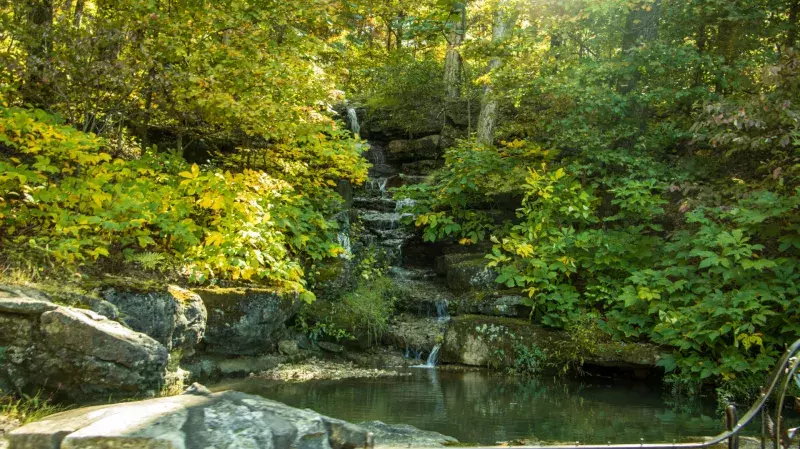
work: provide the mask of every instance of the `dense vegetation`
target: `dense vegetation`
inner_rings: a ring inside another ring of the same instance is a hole
[[[278,1],[266,0],[114,2],[75,0],[0,2],[0,262],[5,268],[29,271],[121,271],[137,267],[198,282],[257,281],[305,293],[309,266],[344,251],[337,241],[338,181],[364,182],[367,167],[358,141],[335,120],[331,108],[345,99],[365,105],[373,121],[413,136],[436,133],[458,140],[426,183],[400,189],[396,194],[416,199],[413,221],[426,240],[473,246],[485,252],[500,284],[527,292],[535,321],[557,328],[589,320],[615,338],[628,341],[650,340],[671,349],[661,363],[684,385],[725,381],[737,388],[772,365],[785,345],[800,336],[800,214],[800,122],[800,56],[797,52],[798,0],[666,0]],[[345,302],[368,318],[375,313],[358,290]]]
[[[427,241],[456,241],[467,245],[492,240],[489,265],[498,269],[497,282],[526,291],[535,319],[549,326],[566,327],[590,317],[611,336],[628,341],[649,340],[673,349],[661,362],[686,387],[705,380],[729,381],[731,393],[748,389],[750,373],[761,373],[774,363],[786,344],[800,336],[798,325],[799,161],[797,18],[797,1],[735,2],[609,1],[468,3],[468,38],[459,52],[467,73],[481,73],[471,80],[485,91],[465,90],[459,101],[470,95],[482,103],[481,119],[490,100],[498,103],[497,132],[488,140],[477,122],[477,139],[468,138],[447,152],[445,165],[425,184],[406,188],[398,193],[416,199],[414,220]],[[498,40],[498,19],[510,28]],[[484,6],[493,12],[494,24],[487,23]],[[490,57],[501,61],[483,72]],[[507,206],[509,196],[517,211]]]

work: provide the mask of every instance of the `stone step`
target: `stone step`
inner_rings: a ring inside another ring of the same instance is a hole
[[[401,226],[400,221],[403,215],[395,212],[383,212],[369,211],[364,213],[360,213],[359,216],[365,227],[371,230],[392,230],[397,229]]]
[[[366,211],[394,212],[397,206],[397,202],[390,198],[374,197],[360,197],[354,197],[353,202],[354,208]]]

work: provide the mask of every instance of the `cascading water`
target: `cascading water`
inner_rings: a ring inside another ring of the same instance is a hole
[[[438,360],[438,356],[441,346],[442,345],[438,344],[433,347],[426,361],[426,366],[429,367],[435,367],[437,364]]]
[[[410,368],[436,368],[438,361],[438,357],[441,346],[441,344],[436,344],[431,350],[424,364],[410,366]],[[421,358],[417,356],[416,360],[421,360]]]
[[[447,300],[442,299],[435,302],[436,311],[437,315],[437,320],[441,322],[446,322],[450,320],[450,317],[448,311],[448,305]]]
[[[350,128],[354,135],[360,136],[360,125],[359,123],[356,109],[348,105],[347,110],[348,119],[350,126]]]

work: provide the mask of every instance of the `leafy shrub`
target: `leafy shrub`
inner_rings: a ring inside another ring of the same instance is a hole
[[[378,344],[381,338],[388,328],[388,322],[394,311],[394,305],[396,298],[392,280],[387,277],[381,277],[362,283],[355,291],[348,293],[341,299],[344,307],[344,319],[349,323],[349,327],[354,335],[364,335],[370,344]]]
[[[678,373],[686,382],[712,378],[725,382],[750,373],[767,371],[784,347],[799,336],[798,319],[797,221],[800,190],[754,191],[728,207],[697,207],[685,213],[680,227],[665,236],[662,225],[665,202],[659,182],[620,178],[615,185],[586,186],[567,168],[552,170],[545,167],[531,171],[525,185],[526,194],[518,213],[521,223],[513,227],[509,235],[496,241],[488,265],[500,268],[498,282],[527,291],[538,318],[549,326],[568,327],[587,313],[601,311],[604,330],[618,339],[648,339],[675,350],[659,361],[669,372]]]
[[[390,56],[384,65],[372,66],[368,73],[361,75],[369,80],[370,91],[364,95],[367,100],[366,104],[370,111],[368,126],[375,128],[400,129],[411,135],[425,131],[429,132],[442,124],[440,118],[445,92],[441,74],[443,69],[439,62],[431,58],[416,58],[406,52],[400,52]],[[400,72],[404,76],[395,76]]]
[[[301,194],[289,183],[260,171],[246,169],[236,172],[190,165],[176,154],[157,154],[146,150],[137,160],[116,159],[106,152],[103,140],[60,123],[58,119],[41,111],[2,107],[0,113],[0,219],[3,243],[2,256],[12,264],[34,259],[52,268],[63,265],[75,269],[100,261],[142,260],[142,253],[158,253],[174,259],[180,267],[180,274],[199,283],[213,278],[239,280],[260,280],[283,288],[304,291],[303,261],[337,255],[342,251],[334,237],[336,224],[327,220],[312,198]]]
[[[433,242],[446,239],[457,239],[463,244],[477,243],[486,239],[490,233],[499,231],[496,221],[488,211],[496,207],[499,197],[522,194],[521,186],[527,174],[525,166],[555,157],[555,153],[524,141],[506,142],[501,149],[485,147],[471,141],[462,141],[455,147],[447,150],[445,157],[445,167],[435,172],[429,182],[405,186],[394,191],[395,197],[415,200],[406,211],[412,214],[405,217],[406,224],[412,222],[422,230],[425,242]]]

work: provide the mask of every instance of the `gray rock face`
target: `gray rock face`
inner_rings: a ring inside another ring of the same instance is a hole
[[[207,312],[204,304],[199,295],[176,286],[170,286],[164,291],[141,291],[112,288],[105,289],[102,294],[107,301],[117,307],[121,320],[134,330],[147,334],[171,350],[180,349],[184,355],[192,355],[194,348],[202,339],[206,331]]]
[[[297,449],[352,449],[365,446],[368,437],[366,429],[307,410],[296,409],[275,401],[233,391],[211,394],[201,388],[194,388],[190,394],[115,405],[84,408],[53,415],[41,421],[24,426],[11,432],[8,436],[11,448],[107,449],[140,447],[172,449],[238,448]]]
[[[285,357],[273,355],[251,356],[242,356],[234,358],[230,358],[224,355],[216,354],[203,354],[182,362],[182,367],[191,373],[191,378],[205,381],[210,380],[216,380],[224,378],[238,377],[242,377],[276,368],[281,363],[285,362]]]
[[[9,391],[35,392],[42,389],[77,401],[113,397],[117,398],[153,394],[159,390],[163,384],[168,356],[165,347],[146,335],[134,331],[91,311],[60,306],[46,301],[10,295],[7,291],[0,299],[0,387]]]
[[[395,140],[390,142],[388,146],[387,158],[390,163],[394,163],[411,162],[423,160],[431,160],[440,158],[443,154],[443,147],[441,144],[441,136],[434,135],[415,140]]]
[[[206,351],[230,355],[257,355],[275,351],[278,342],[286,337],[287,331],[284,323],[296,314],[301,304],[297,294],[289,292],[281,293],[264,289],[196,289],[208,311],[208,320],[204,340]]]
[[[447,324],[435,318],[425,317],[417,317],[405,314],[397,317],[390,323],[386,332],[383,337],[383,342],[394,347],[402,350],[406,349],[419,352],[429,352],[436,344],[440,342],[445,332]]]
[[[371,421],[361,423],[358,425],[370,431],[374,434],[375,447],[402,447],[425,448],[436,448],[459,442],[455,438],[441,434],[437,432],[422,430],[410,425],[400,424],[387,424],[380,421]]]

